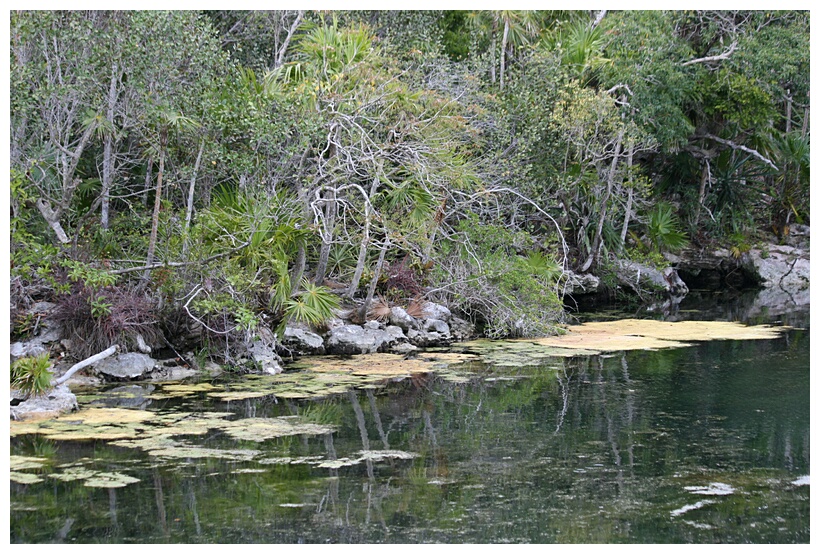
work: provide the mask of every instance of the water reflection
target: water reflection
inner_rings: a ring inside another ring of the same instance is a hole
[[[809,486],[799,484],[809,472],[809,332],[796,330],[775,341],[718,341],[684,349],[553,359],[542,365],[511,368],[477,367],[474,380],[458,384],[427,375],[314,401],[259,399],[225,403],[203,398],[160,408],[230,412],[234,418],[290,416],[335,426],[333,432],[249,443],[215,431],[185,438],[214,449],[255,448],[262,453],[251,461],[210,458],[166,459],[98,442],[58,442],[24,437],[12,440],[12,454],[39,455],[51,461],[41,472],[42,483],[11,483],[11,542],[258,542],[262,543],[337,542],[805,542],[809,541]],[[141,480],[120,489],[96,489],[47,477],[67,463],[103,471],[122,471]],[[297,463],[266,463],[287,458]],[[376,452],[407,454],[378,457]]]

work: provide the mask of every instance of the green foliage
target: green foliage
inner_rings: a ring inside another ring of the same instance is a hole
[[[75,260],[68,259],[60,261],[60,265],[68,269],[68,278],[75,283],[79,283],[86,287],[97,289],[112,286],[117,282],[118,276],[107,271],[96,268],[88,264]]]
[[[687,244],[688,239],[681,229],[679,221],[672,206],[662,202],[655,205],[649,214],[649,220],[647,224],[647,234],[655,251],[668,250],[678,250]]]
[[[448,290],[446,300],[451,306],[468,315],[483,326],[483,333],[491,338],[547,335],[556,333],[556,324],[562,318],[562,307],[553,279],[560,271],[548,256],[533,252],[532,237],[523,232],[515,233],[496,225],[477,225],[475,220],[460,221],[458,229],[465,242],[449,244],[444,247],[446,263],[436,270],[434,280],[449,282],[458,281],[458,285]],[[526,257],[518,254],[525,251],[531,252]]]
[[[37,356],[23,357],[12,363],[11,368],[11,388],[16,389],[24,393],[27,397],[32,395],[36,396],[44,394],[52,388],[51,383],[52,379],[51,364],[48,353],[44,353]]]
[[[304,279],[301,285],[302,292],[284,301],[282,306],[284,315],[284,319],[280,325],[280,330],[284,331],[285,322],[296,321],[316,325],[323,323],[335,315],[334,311],[340,306],[340,299],[327,288],[323,286],[313,284]]]

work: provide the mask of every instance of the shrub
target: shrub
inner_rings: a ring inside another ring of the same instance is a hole
[[[149,298],[135,290],[110,287],[95,289],[75,282],[71,293],[58,297],[54,317],[70,330],[74,353],[81,357],[88,357],[117,343],[127,349],[134,349],[137,345],[137,335],[141,335],[147,344],[155,344],[161,340],[162,335],[158,325],[155,305]]]
[[[526,258],[518,253],[534,250],[534,239],[526,232],[514,233],[500,226],[478,225],[474,220],[465,220],[457,227],[463,241],[443,244],[443,255],[434,276],[437,281],[441,300],[483,326],[484,335],[492,338],[547,335],[555,333],[564,316],[562,301],[557,293],[554,278],[561,275],[560,267],[543,254],[529,254]]]

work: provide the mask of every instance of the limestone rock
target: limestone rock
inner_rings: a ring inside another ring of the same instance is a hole
[[[296,326],[287,326],[284,331],[282,345],[289,350],[299,355],[324,354],[325,350],[324,341],[321,336],[307,329]]]
[[[426,317],[439,320],[446,322],[450,320],[452,316],[451,311],[443,305],[431,302],[426,302],[423,307],[423,312]]]
[[[10,414],[11,418],[16,420],[37,419],[43,419],[55,417],[72,411],[78,408],[76,396],[72,393],[67,386],[64,384],[55,388],[47,394],[30,398],[22,402],[19,405],[10,407]]]
[[[784,245],[770,245],[764,249],[753,249],[748,254],[747,261],[744,265],[745,269],[758,277],[762,286],[766,288],[779,287],[791,292],[796,292],[809,289],[810,265],[809,252],[798,248]]]
[[[454,341],[464,341],[469,340],[475,336],[475,328],[473,324],[468,321],[453,316],[449,323],[450,333]]]
[[[407,313],[405,309],[398,306],[392,306],[389,318],[390,324],[400,327],[403,331],[407,332],[409,329],[418,328],[418,321],[412,316]]]
[[[142,378],[151,373],[154,369],[156,364],[155,360],[146,354],[130,352],[107,358],[98,363],[95,370],[106,379],[119,380],[128,380]]]
[[[397,340],[384,330],[368,328],[356,325],[345,325],[330,330],[325,344],[326,352],[334,354],[356,354],[373,353],[387,350]]]
[[[437,333],[443,337],[450,338],[450,327],[444,321],[437,319],[429,318],[423,321],[423,326],[424,330],[429,332],[432,331]]]

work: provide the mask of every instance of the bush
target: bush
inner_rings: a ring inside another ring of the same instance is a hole
[[[434,276],[441,291],[438,295],[441,300],[483,326],[484,335],[492,338],[551,335],[558,330],[557,324],[563,320],[564,314],[562,303],[554,285],[561,274],[560,267],[546,255],[535,253],[534,239],[525,232],[513,233],[499,226],[479,225],[474,220],[465,220],[457,227],[464,241],[444,244],[442,260]],[[520,255],[519,252],[528,252],[527,256]]]
[[[71,292],[58,298],[54,318],[62,323],[71,333],[70,337],[74,344],[73,350],[78,357],[85,358],[116,344],[128,350],[136,349],[138,343],[137,335],[141,335],[144,341],[150,345],[161,341],[162,335],[158,325],[155,305],[148,297],[134,290],[111,287],[94,288],[75,282]]]

